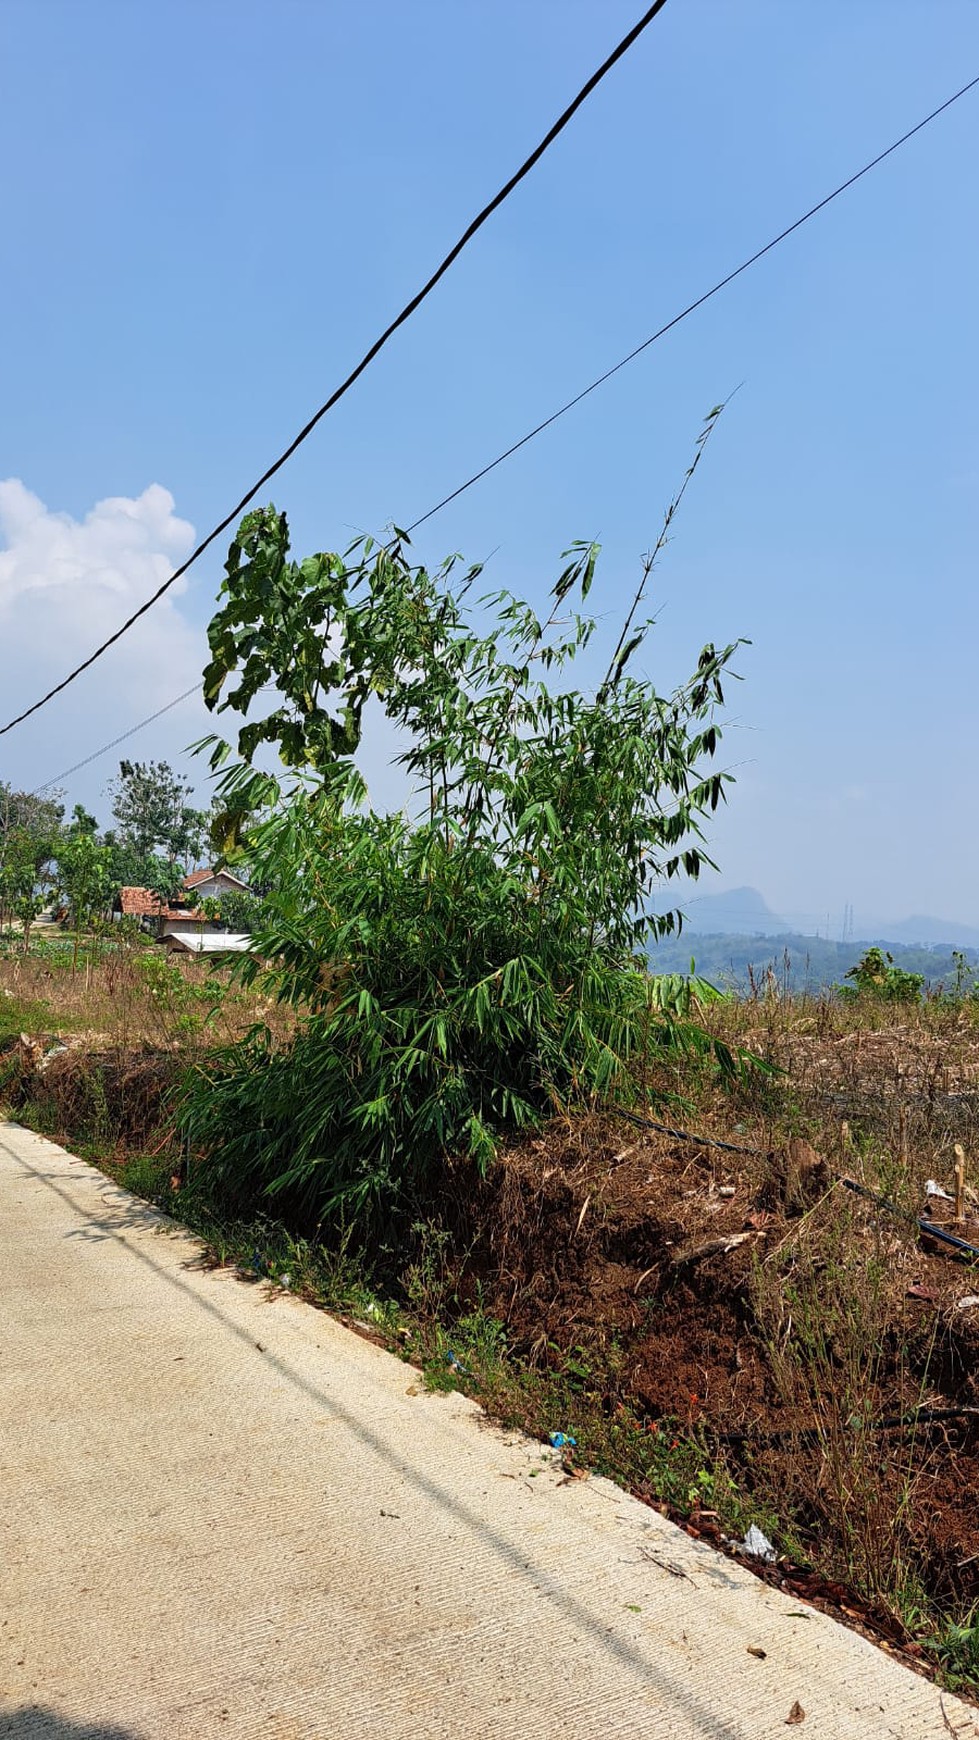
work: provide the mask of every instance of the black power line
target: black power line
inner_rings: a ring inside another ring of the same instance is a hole
[[[181,694],[138,723],[54,778],[35,789],[34,795],[39,795],[53,787],[60,786],[62,782],[129,738],[149,724],[155,721],[192,696],[200,693],[201,685],[199,681]]]
[[[414,530],[495,469],[578,404],[755,264],[944,112],[979,83],[979,74],[791,224],[740,264],[552,414],[440,501],[407,530]]]
[[[0,729],[0,737],[32,715],[74,681],[127,632],[191,567],[213,542],[234,522],[258,493],[284,465],[325,416],[347,392],[390,339],[424,301],[486,221],[501,206],[565,128],[583,103],[664,7],[667,0],[655,0],[583,86],[524,162],[473,220],[430,277],[381,334],[350,373],[296,435],[289,445],[155,593],[86,659],[41,698]]]
[[[564,415],[752,266],[897,150],[979,84],[979,74],[940,105],[753,254],[572,398],[405,528],[409,534],[428,521]],[[96,654],[32,707],[0,729],[1,736],[40,708],[94,661],[113,641],[108,641]],[[156,601],[159,591],[135,614],[140,616]],[[233,514],[207,539],[207,544],[229,524]],[[170,584],[181,575],[195,558],[199,551],[166,584]],[[89,757],[84,765],[116,745],[112,743]],[[116,639],[136,620],[135,616],[112,639]],[[159,715],[152,715],[143,725]]]

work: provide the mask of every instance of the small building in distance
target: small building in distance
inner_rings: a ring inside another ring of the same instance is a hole
[[[168,929],[160,938],[169,951],[211,957],[248,952],[253,944],[250,933],[222,932],[192,929],[181,929],[174,927]]]
[[[116,909],[119,916],[136,918],[143,929],[161,941],[178,932],[201,937],[229,935],[226,931],[194,904],[197,900],[216,899],[230,892],[248,892],[247,884],[227,870],[201,869],[185,877],[182,892],[167,904],[149,889],[137,886],[121,887]]]
[[[234,893],[250,893],[249,887],[244,881],[225,868],[219,870],[201,869],[193,872],[185,878],[183,887],[197,899],[220,898],[223,894]]]

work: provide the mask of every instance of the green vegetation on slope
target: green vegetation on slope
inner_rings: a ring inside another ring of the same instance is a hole
[[[699,934],[684,930],[681,934],[659,939],[648,947],[649,968],[655,973],[688,972],[693,957],[698,974],[720,987],[746,994],[764,987],[771,974],[780,992],[811,996],[841,985],[872,945],[864,942],[837,942],[796,933],[775,937],[753,935]],[[979,971],[979,951],[882,944],[896,967],[907,973],[923,975],[925,987],[953,989],[964,973],[971,977],[972,969]]]

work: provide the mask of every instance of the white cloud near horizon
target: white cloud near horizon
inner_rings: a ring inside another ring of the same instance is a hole
[[[48,507],[21,479],[0,479],[0,691],[5,718],[24,709],[86,657],[168,578],[194,544],[194,526],[177,515],[173,496],[164,486],[153,482],[138,497],[112,496],[99,501],[80,519]],[[187,583],[182,579],[88,672],[30,720],[0,740],[0,775],[22,785],[41,783],[166,704],[200,678],[207,651],[203,632],[190,621],[180,603]],[[203,705],[190,701],[133,741],[132,753],[143,758],[181,758],[184,745],[207,728]],[[80,785],[79,796],[100,789],[116,769],[109,756]]]
[[[194,545],[194,527],[176,514],[174,497],[156,482],[136,497],[113,496],[97,502],[81,520],[50,508],[18,478],[0,479],[0,724],[31,704],[86,657],[159,588]],[[181,603],[188,582],[182,578],[89,670],[58,697],[0,741],[0,778],[26,790],[53,781],[63,786],[68,806],[83,800],[105,824],[108,818],[107,784],[117,773],[119,759],[166,760],[194,782],[199,801],[207,802],[211,785],[206,760],[188,754],[187,744],[212,732],[236,734],[239,716],[215,717],[193,696],[63,782],[58,777],[199,682],[208,654],[204,629],[193,624]],[[391,764],[404,743],[374,708],[366,730],[363,769],[375,800],[398,807],[408,791],[403,773]]]

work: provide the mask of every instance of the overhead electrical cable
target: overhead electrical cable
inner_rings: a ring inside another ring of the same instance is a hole
[[[199,680],[187,690],[141,721],[51,780],[36,788],[33,795],[39,795],[52,788],[60,786],[62,782],[120,744],[194,695],[200,695],[201,685]]]
[[[967,94],[979,85],[978,74],[931,112],[715,284],[550,415],[403,529],[409,533],[418,529],[590,395],[784,241]],[[151,607],[173,581],[185,573],[198,554],[229,524],[239,510],[235,510],[198,549],[113,637],[44,697],[0,729],[0,737],[41,708],[100,656],[136,619]],[[246,504],[273,472],[269,471],[240,506]],[[87,759],[92,760],[116,745],[110,744]],[[271,469],[277,470],[288,454]],[[141,723],[150,723],[156,714]],[[181,695],[171,705],[187,697]]]
[[[573,397],[440,501],[405,530],[415,530],[521,449],[724,289],[908,141],[979,84],[979,74],[938,107],[715,284]]]
[[[533,168],[571,120],[579,108],[665,6],[667,0],[655,0],[582,87],[528,157],[472,221],[429,278],[380,335],[357,364],[278,457],[158,590],[88,657],[43,696],[0,729],[0,737],[31,716],[73,682],[126,633],[192,566],[217,538],[232,525],[258,493],[285,464],[325,416],[349,390],[399,328],[414,314],[490,216],[499,208]]]

